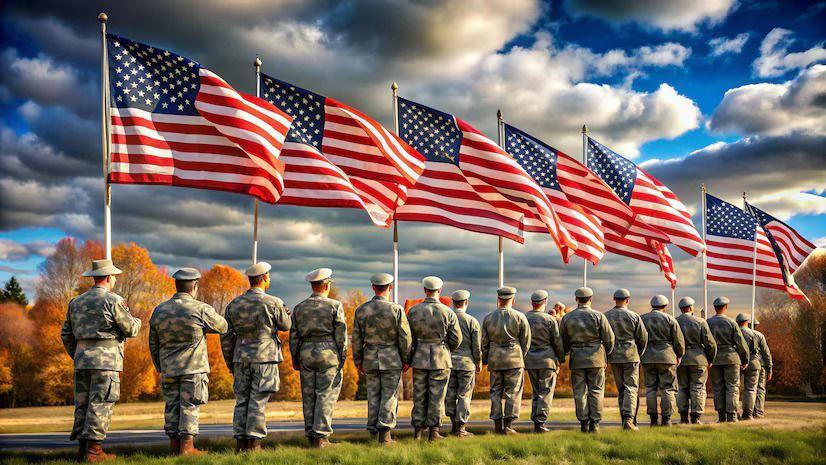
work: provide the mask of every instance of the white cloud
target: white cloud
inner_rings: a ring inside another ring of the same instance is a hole
[[[795,42],[793,31],[781,28],[773,28],[763,40],[760,47],[760,56],[751,64],[757,77],[778,77],[790,71],[803,68],[813,63],[817,63],[826,60],[826,50],[822,43],[801,52],[788,52],[788,48]]]
[[[750,33],[744,32],[732,38],[722,37],[713,38],[708,43],[711,49],[710,56],[715,57],[730,53],[736,54],[741,52],[742,49],[750,37]]]
[[[826,236],[822,237],[820,237],[813,240],[812,242],[817,246],[822,248],[826,248]]]
[[[737,0],[675,0],[661,1],[639,0],[568,0],[572,10],[576,14],[588,14],[619,22],[635,22],[666,31],[679,30],[693,32],[702,24],[714,25],[726,18],[737,6]]]

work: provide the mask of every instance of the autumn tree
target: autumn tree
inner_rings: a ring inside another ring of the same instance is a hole
[[[4,289],[0,293],[0,303],[5,302],[11,302],[19,305],[24,308],[28,306],[28,300],[20,284],[16,278],[13,275],[6,284]]]
[[[228,266],[216,264],[209,270],[202,274],[199,284],[199,299],[207,303],[217,310],[220,314],[224,314],[226,307],[234,298],[246,291],[249,287],[249,282],[246,276],[237,270]]]

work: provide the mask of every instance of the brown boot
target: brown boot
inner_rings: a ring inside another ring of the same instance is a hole
[[[260,451],[262,450],[261,441],[263,441],[259,438],[251,438],[253,439],[248,439],[246,445],[246,450],[248,450],[254,452]]]
[[[661,426],[668,427],[672,426],[671,419],[671,417],[669,416],[662,416],[661,419]]]
[[[504,434],[509,435],[513,435],[520,434],[512,427],[513,419],[506,419],[504,420],[503,421],[503,430]]]
[[[319,438],[318,441],[318,448],[321,449],[334,447],[338,444],[331,443],[327,438]]]
[[[236,438],[235,454],[240,453],[246,450],[248,446],[247,445],[247,439],[243,438]],[[180,441],[179,444],[180,446]]]
[[[379,432],[377,431],[370,431],[370,435],[371,441],[377,441],[379,436]]]
[[[178,455],[180,452],[180,448],[181,444],[180,437],[179,435],[171,435],[169,436],[170,444],[170,453],[173,455]]]
[[[437,441],[445,438],[440,433],[440,427],[436,426],[434,426],[429,428],[428,441]]]
[[[104,452],[102,445],[102,441],[86,440],[86,448],[83,461],[88,462],[97,462],[113,460],[116,458],[116,454],[111,454]]]
[[[596,434],[600,433],[600,430],[599,421],[591,420],[589,422],[589,433],[593,433]]]
[[[386,446],[394,444],[396,442],[392,438],[391,434],[391,430],[383,430],[378,432],[378,443],[381,445]]]
[[[465,424],[463,423],[459,423],[457,422],[456,432],[454,433],[457,437],[461,438],[472,437],[475,435],[474,434],[466,430]]]
[[[498,434],[505,434],[504,431],[503,424],[503,420],[499,419],[498,420],[494,420],[495,428],[495,433]]]
[[[320,448],[319,445],[319,439],[321,438],[312,437],[308,437],[309,446],[316,449]]]
[[[205,451],[199,450],[195,448],[194,441],[194,435],[185,434],[180,436],[180,454],[188,456],[200,456],[208,453]]]
[[[414,434],[413,439],[415,440],[419,440],[422,438],[425,428],[421,427],[415,427],[414,430]]]
[[[87,444],[87,440],[85,439],[78,439],[78,445],[77,460],[81,462],[84,461],[86,453]]]
[[[545,426],[544,422],[535,422],[534,425],[534,433],[536,433],[540,434],[550,432],[551,430]]]
[[[625,417],[624,419],[623,417],[622,428],[624,430],[633,431],[637,431],[640,429],[633,423],[633,418],[629,417]]]

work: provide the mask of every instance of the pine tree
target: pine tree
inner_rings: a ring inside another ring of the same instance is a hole
[[[5,302],[13,302],[25,307],[28,305],[28,300],[20,284],[13,275],[6,284],[1,296],[0,297],[0,301]]]

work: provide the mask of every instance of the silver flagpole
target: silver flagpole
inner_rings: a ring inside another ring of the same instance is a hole
[[[587,138],[588,140],[587,131],[587,125],[583,123],[582,130],[582,155],[583,165],[587,167]],[[588,261],[587,259],[583,259],[583,287],[587,287],[587,275]]]
[[[504,287],[504,257],[503,238],[502,236],[498,236],[498,277],[498,287]],[[497,111],[497,133],[499,146],[504,149],[503,122],[503,115],[500,108]]]
[[[102,77],[101,107],[102,125],[101,129],[102,139],[102,154],[104,186],[104,213],[103,217],[104,229],[104,236],[105,258],[111,260],[111,189],[109,181],[110,147],[109,94],[108,63],[108,55],[106,35],[106,23],[109,16],[102,12],[97,16],[101,26],[102,66],[101,65]]]
[[[399,271],[399,249],[398,226],[397,220],[395,218],[395,209],[394,209],[393,232],[393,274],[394,278],[393,295],[393,301],[398,303]],[[399,131],[398,106],[397,104],[398,94],[398,84],[395,82],[391,83],[393,110],[393,122],[394,132],[398,137]]]
[[[254,198],[254,216],[253,233],[252,256],[252,264],[257,264],[258,240],[258,228],[259,206],[259,202],[258,198]],[[262,62],[258,56],[256,56],[254,63],[256,79],[256,97],[260,97],[260,69]]]
[[[673,287],[671,290],[671,298],[672,296],[671,302],[672,312],[672,316],[676,316],[676,309],[675,311],[676,301],[675,290]]]
[[[702,231],[702,237],[704,246],[702,259],[703,273],[703,285],[704,299],[703,308],[701,312],[701,318],[706,319],[708,306],[708,290],[707,267],[707,255],[706,232],[706,188],[703,182],[701,186]]]
[[[757,229],[759,226],[755,223],[755,235],[754,239],[753,260],[753,272],[751,312],[751,316],[750,323],[751,329],[754,329],[754,322],[756,306],[756,278],[757,256]],[[747,197],[746,192],[743,192],[743,197],[744,209],[748,212],[750,212],[747,205]]]

